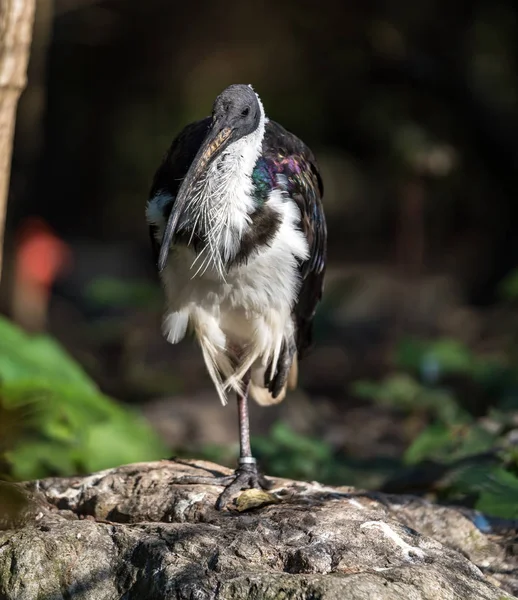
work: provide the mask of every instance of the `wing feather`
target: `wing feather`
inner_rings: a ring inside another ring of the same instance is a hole
[[[179,189],[208,131],[211,121],[211,116],[188,125],[179,133],[164,156],[161,163],[154,176],[149,196],[148,206],[159,198],[170,198],[169,202],[159,207],[165,223],[168,219]],[[152,246],[155,262],[158,262],[159,244],[156,239],[156,234],[158,227],[157,223],[150,222],[149,227]]]
[[[301,140],[274,121],[268,121],[266,128],[265,137],[263,141],[263,157],[276,175],[278,183],[298,206],[301,216],[300,225],[309,245],[309,259],[300,263],[301,287],[293,313],[297,331],[296,341],[298,357],[302,357],[311,344],[312,334],[312,324],[317,305],[322,296],[324,276],[326,263],[327,229],[322,203],[323,191],[323,184],[315,157],[311,151]]]

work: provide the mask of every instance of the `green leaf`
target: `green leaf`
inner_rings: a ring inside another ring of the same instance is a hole
[[[472,370],[474,359],[471,350],[460,341],[452,339],[444,338],[438,340],[431,344],[426,353],[426,357],[433,357],[439,364],[442,371],[448,373],[468,373]]]
[[[164,457],[164,447],[155,437],[150,427],[141,420],[128,418],[123,420],[99,423],[89,428],[86,435],[84,450],[84,464],[87,471],[94,471],[101,470],[119,465],[147,460],[157,460]]]
[[[454,484],[456,488],[469,493],[477,492],[479,496],[474,508],[486,514],[497,517],[513,519],[518,518],[518,478],[514,475],[500,466],[488,464],[486,465],[471,465],[458,471],[455,475]]]
[[[390,375],[380,383],[374,383],[366,381],[360,381],[353,384],[353,391],[361,397],[368,398],[382,405],[413,412],[417,410],[424,410],[446,423],[462,423],[469,420],[467,413],[460,407],[453,394],[445,389],[427,387],[421,384],[411,375],[399,373]]]
[[[406,451],[404,455],[404,462],[407,464],[415,464],[427,459],[433,459],[442,458],[448,452],[452,445],[451,430],[445,424],[437,423],[426,428],[412,443]]]
[[[87,286],[85,294],[89,300],[103,306],[122,308],[148,307],[151,305],[156,305],[161,301],[159,293],[156,286],[144,281],[125,281],[113,278],[105,277],[101,277],[96,279]]]
[[[448,426],[447,424],[436,422],[425,429],[412,443],[405,453],[404,459],[407,464],[415,464],[423,460],[434,460],[448,463],[488,451],[495,447],[498,439],[496,435],[477,425],[468,423],[463,425]]]
[[[518,299],[518,269],[514,269],[502,280],[499,286],[499,292],[502,298],[509,300],[514,300]]]
[[[395,349],[394,358],[394,364],[399,368],[416,372],[419,372],[422,363],[422,359],[427,349],[427,342],[411,337],[400,340]]]
[[[335,463],[331,446],[324,441],[299,434],[291,429],[288,425],[281,421],[278,421],[273,425],[269,437],[254,437],[252,441],[255,452],[262,462],[267,464],[270,471],[279,476],[287,476],[304,479],[314,479],[325,480],[329,478],[329,473],[334,467]]]
[[[388,376],[382,383],[375,383],[363,381],[356,382],[353,386],[353,391],[357,394],[365,398],[370,398],[380,404],[404,408],[414,406],[415,402],[423,390],[423,387],[410,375],[399,373]]]
[[[367,380],[359,380],[351,384],[351,391],[357,396],[361,398],[373,400],[377,400],[383,397],[383,383],[379,383]]]
[[[79,389],[92,392],[97,390],[95,385],[86,374],[63,350],[60,345],[47,336],[30,336],[20,331],[5,319],[0,317],[0,381],[7,382],[26,380],[45,382],[59,381],[74,384]]]
[[[10,468],[10,474],[17,479],[28,479],[54,475],[70,475],[124,463],[162,458],[168,450],[145,421],[122,405],[102,394],[86,374],[63,350],[56,342],[45,336],[29,336],[4,319],[0,317],[0,408],[2,443],[0,457]]]
[[[395,354],[395,362],[398,367],[418,372],[424,367],[426,361],[434,361],[437,365],[439,372],[446,373],[469,373],[473,370],[474,358],[470,349],[463,343],[451,338],[442,338],[431,341],[420,340],[413,338],[407,338],[398,343]]]
[[[455,429],[455,434],[453,438],[454,447],[450,456],[450,460],[459,460],[470,456],[484,453],[494,448],[498,442],[498,436],[478,425],[474,424],[464,427]]]
[[[505,495],[488,492],[482,492],[479,499],[476,504],[476,509],[489,515],[502,518],[510,519],[514,519],[518,518],[518,508],[517,493],[515,489],[514,491],[510,491]]]
[[[13,450],[6,453],[6,459],[13,465],[12,474],[15,479],[23,480],[43,478],[52,475],[61,475],[66,476],[75,474],[78,470],[77,466],[74,462],[70,449],[65,445],[44,440],[38,441],[26,441],[18,446]]]

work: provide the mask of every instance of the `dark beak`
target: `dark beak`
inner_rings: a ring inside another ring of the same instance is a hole
[[[169,251],[187,200],[192,194],[195,189],[198,182],[211,163],[223,150],[229,143],[232,132],[232,128],[227,126],[223,126],[213,123],[207,135],[189,169],[181,185],[174,203],[165,229],[159,254],[158,265],[159,273],[164,269],[168,257]]]

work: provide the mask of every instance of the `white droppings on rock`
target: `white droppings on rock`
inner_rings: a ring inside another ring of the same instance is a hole
[[[197,494],[192,494],[185,498],[178,500],[175,506],[175,510],[174,511],[175,517],[183,521],[185,518],[185,511],[194,504],[201,501],[205,498],[206,494],[202,492]]]
[[[93,475],[78,480],[77,487],[72,485],[64,491],[57,491],[51,487],[46,490],[46,494],[53,499],[66,499],[70,501],[74,501],[88,488],[94,486],[115,470],[113,468],[98,472]]]
[[[324,485],[316,481],[311,481],[308,485],[304,486],[304,490],[302,490],[302,494],[299,493],[299,495],[309,495],[317,493],[328,493],[337,499],[346,497],[350,494],[347,492],[343,492],[334,487]]]
[[[390,539],[401,548],[406,559],[412,561],[414,556],[423,559],[425,555],[424,551],[417,547],[410,545],[401,538],[387,523],[380,521],[369,521],[364,523],[359,527],[362,529],[379,529],[384,535]]]

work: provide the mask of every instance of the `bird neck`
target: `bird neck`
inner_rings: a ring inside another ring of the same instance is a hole
[[[258,128],[250,134],[233,143],[211,167],[202,183],[203,188],[196,194],[197,198],[196,204],[191,207],[191,222],[196,223],[197,234],[204,242],[203,254],[205,254],[202,270],[210,268],[223,277],[228,264],[232,262],[239,253],[242,239],[252,224],[251,216],[257,209],[257,200],[254,193],[255,187],[252,177],[255,166],[261,153],[266,121],[263,113]]]

